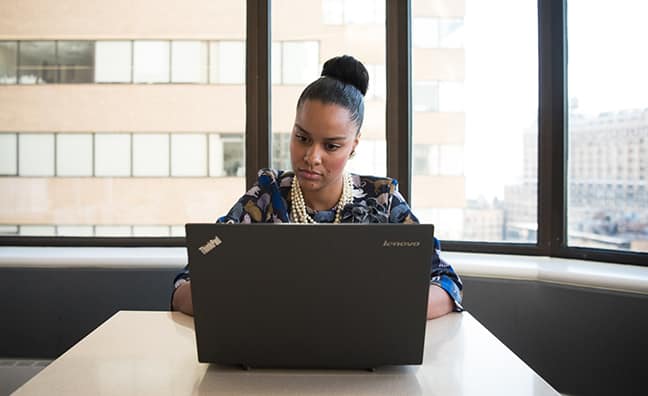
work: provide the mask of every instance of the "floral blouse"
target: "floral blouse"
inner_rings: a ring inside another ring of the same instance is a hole
[[[219,218],[216,222],[225,223],[284,223],[291,222],[291,186],[294,176],[294,172],[269,169],[259,170],[257,183],[239,199],[226,215]],[[352,175],[353,191],[353,202],[344,207],[341,216],[341,222],[348,223],[419,223],[414,215],[398,190],[398,184],[395,179],[369,176]],[[431,283],[444,289],[454,301],[456,311],[462,311],[462,282],[451,266],[440,258],[440,242],[434,237],[435,251],[431,260]],[[328,210],[314,211],[307,207],[308,214],[318,223],[332,223],[335,218],[335,208]],[[191,279],[187,265],[182,272],[177,275],[174,281],[175,288]]]

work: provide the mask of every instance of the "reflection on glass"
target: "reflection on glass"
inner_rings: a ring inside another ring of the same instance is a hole
[[[485,241],[536,242],[537,226],[537,173],[528,165],[537,160],[537,2],[530,0],[498,0],[486,2],[478,0],[412,0],[412,41],[413,159],[412,204],[414,212],[422,222],[435,223],[437,236],[442,239]]]
[[[642,51],[648,31],[642,17],[648,12],[648,5],[643,2],[620,0],[611,7],[607,4],[577,0],[570,0],[568,4],[568,90],[569,94],[568,173],[567,243],[571,246],[648,252],[648,143],[648,56]],[[606,28],[602,30],[595,20],[606,20]]]
[[[58,80],[58,70],[57,66],[55,41],[21,41],[19,47],[19,80],[20,84],[35,84],[56,83]]]
[[[94,76],[94,41],[57,41],[57,55],[59,70],[59,83],[92,83]]]
[[[228,137],[223,139],[223,167],[225,176],[230,176],[243,177],[245,174],[244,151],[244,143],[242,137],[236,136]]]
[[[292,169],[289,150],[289,145],[291,134],[289,133],[273,133],[272,138],[272,167],[275,169],[288,170]]]
[[[0,41],[0,84],[15,84],[17,80],[17,42],[13,41]]]

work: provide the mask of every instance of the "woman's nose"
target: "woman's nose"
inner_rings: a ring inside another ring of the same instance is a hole
[[[310,165],[311,166],[313,166],[321,164],[321,155],[320,151],[317,146],[318,145],[313,145],[306,151],[304,159],[306,163]]]

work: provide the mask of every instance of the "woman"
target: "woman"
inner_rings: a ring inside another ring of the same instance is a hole
[[[354,154],[359,141],[364,112],[364,98],[368,85],[368,73],[363,64],[348,55],[330,59],[324,65],[321,77],[305,88],[298,101],[295,121],[290,142],[290,153],[293,172],[264,169],[260,171],[258,181],[233,207],[219,222],[234,223],[283,222],[312,223],[331,223],[349,222],[372,223],[379,222],[402,223],[418,223],[417,219],[397,190],[397,182],[389,178],[352,175],[344,172],[346,163]],[[454,310],[460,312],[462,283],[451,267],[439,258],[439,243],[435,238],[435,253],[432,258],[431,284],[428,302],[428,319],[441,316]],[[172,308],[192,315],[191,284],[187,268],[175,278]]]

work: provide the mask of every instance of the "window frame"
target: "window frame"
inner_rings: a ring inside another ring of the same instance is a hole
[[[450,251],[559,257],[648,266],[648,253],[591,248],[573,247],[567,245],[566,230],[568,108],[567,103],[567,0],[538,0],[539,109],[538,118],[538,230],[536,243],[500,243],[452,240],[443,242],[443,249]],[[387,169],[389,175],[398,179],[400,192],[408,202],[411,197],[412,167],[412,78],[411,1],[386,0],[386,106],[393,110],[386,113]],[[249,186],[256,181],[257,170],[270,165],[272,143],[271,122],[271,0],[247,0],[246,22],[246,118],[245,145],[246,182]],[[106,247],[145,246],[185,246],[185,237],[33,237],[1,236],[0,245],[11,246],[100,246]]]

